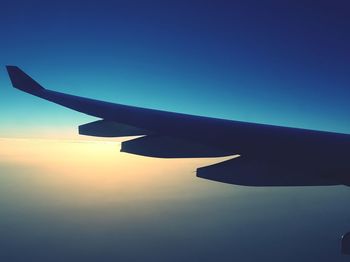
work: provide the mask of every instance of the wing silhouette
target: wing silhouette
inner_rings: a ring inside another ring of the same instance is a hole
[[[100,120],[79,126],[79,133],[84,135],[110,137],[129,136],[143,136],[122,143],[121,151],[146,156],[168,158],[214,157],[239,155],[239,157],[210,166],[198,168],[196,176],[220,182],[250,186],[304,186],[350,184],[350,164],[348,160],[350,145],[350,135],[328,132],[252,123],[191,115],[137,107],[101,101],[62,93],[46,89],[16,66],[7,66],[12,85],[16,88],[33,95],[77,111],[99,118]]]

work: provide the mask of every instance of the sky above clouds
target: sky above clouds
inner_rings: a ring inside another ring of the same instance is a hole
[[[93,98],[139,106],[231,119],[350,133],[350,103],[349,30],[350,24],[348,1],[135,1],[6,1],[1,2],[0,19],[0,55],[1,59],[0,84],[1,88],[0,105],[1,118],[0,137],[45,136],[58,137],[77,133],[77,126],[95,119],[56,106],[12,89],[4,67],[7,64],[17,65],[47,88]]]

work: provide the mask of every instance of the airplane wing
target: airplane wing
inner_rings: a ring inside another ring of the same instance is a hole
[[[327,132],[276,126],[212,118],[137,107],[101,101],[62,93],[46,89],[16,66],[7,66],[7,70],[14,87],[28,93],[71,109],[99,118],[97,121],[79,126],[79,133],[85,135],[108,137],[133,136],[143,136],[122,143],[121,151],[146,156],[166,158],[205,157],[214,157],[236,155],[240,157],[210,166],[198,168],[196,176],[216,181],[227,183],[251,186],[302,186],[350,184],[349,176],[350,166],[347,159],[350,147],[350,135]]]

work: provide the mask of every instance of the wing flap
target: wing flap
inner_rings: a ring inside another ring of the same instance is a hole
[[[335,177],[332,177],[323,167],[312,165],[303,165],[296,161],[287,161],[283,163],[271,161],[264,161],[264,155],[259,159],[252,159],[241,157],[232,159],[212,165],[198,168],[196,172],[198,177],[219,182],[247,186],[254,186],[258,187],[263,186],[320,186],[339,185],[343,183]]]
[[[103,120],[100,120],[82,125],[79,126],[79,134],[84,135],[102,137],[119,137],[132,136],[147,135],[151,132],[144,130],[135,127],[111,121]]]
[[[171,137],[154,135],[150,135],[123,142],[121,148],[121,152],[125,152],[140,155],[153,157],[168,158],[189,158],[212,157],[216,157],[227,156],[232,155],[232,151],[226,151],[220,148],[194,142]]]

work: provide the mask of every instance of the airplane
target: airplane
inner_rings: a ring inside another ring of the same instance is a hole
[[[166,158],[189,158],[235,156],[231,159],[205,167],[199,167],[196,171],[197,177],[232,184],[250,186],[307,186],[350,185],[350,162],[348,158],[350,151],[350,135],[345,134],[269,125],[221,119],[150,109],[95,100],[49,90],[45,88],[16,66],[6,66],[13,87],[25,92],[41,98],[100,119],[96,121],[79,126],[79,134],[100,137],[115,137],[142,136],[122,143],[121,152],[153,157]]]
[[[58,92],[46,89],[16,66],[6,66],[13,87],[25,92],[88,115],[99,118],[99,120],[79,126],[79,134],[100,137],[116,137],[139,136],[130,140],[122,142],[121,151],[144,156],[164,158],[188,158],[234,156],[230,159],[216,164],[198,168],[196,172],[197,177],[231,184],[249,186],[313,186],[350,185],[350,162],[348,158],[350,151],[350,135],[338,133],[278,126],[221,119],[143,108],[95,100]],[[341,249],[343,254],[350,255],[350,232],[342,236]]]

